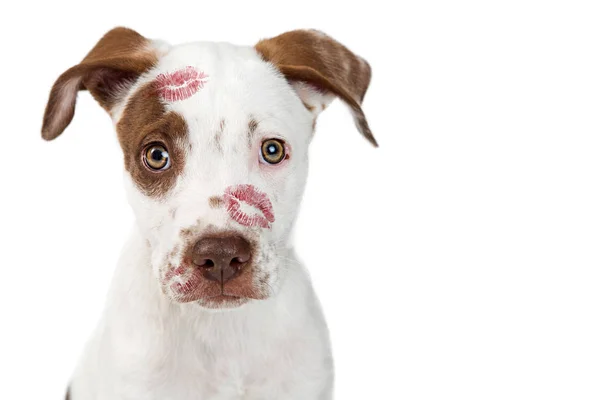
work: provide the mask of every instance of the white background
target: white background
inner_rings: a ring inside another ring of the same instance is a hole
[[[122,157],[109,118],[87,93],[81,93],[73,123],[55,143],[42,142],[39,131],[48,91],[56,78],[86,54],[105,31],[117,25],[127,25],[146,36],[174,42],[212,40],[246,44],[296,28],[322,29],[368,60],[375,73],[363,107],[381,147],[375,150],[356,132],[348,112],[337,101],[321,116],[312,148],[310,176],[296,234],[298,252],[310,270],[330,326],[337,369],[336,399],[600,399],[600,14],[591,1],[405,2],[289,2],[246,1],[238,4],[202,1],[130,2],[126,1],[72,2],[54,0],[39,3],[11,2],[1,5],[1,173],[0,399],[61,399],[80,350],[99,317],[115,263],[133,219],[122,190]]]

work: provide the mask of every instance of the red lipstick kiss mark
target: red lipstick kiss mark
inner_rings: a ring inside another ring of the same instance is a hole
[[[270,229],[272,223],[275,219],[273,214],[272,205],[267,195],[257,189],[252,185],[243,184],[229,187],[225,190],[224,198],[227,210],[231,218],[240,224],[246,226],[259,226],[263,228]],[[256,209],[257,213],[250,215],[242,210],[242,204]]]
[[[201,281],[201,275],[199,270],[187,268],[183,266],[174,266],[170,265],[163,278],[163,282],[164,286],[169,288],[174,295],[180,299],[189,294],[198,287]]]
[[[203,88],[207,77],[209,76],[202,72],[191,66],[189,66],[171,73],[164,73],[157,76],[155,80],[156,86],[158,93],[162,99],[168,102],[173,102],[183,100],[188,98],[195,94],[199,89]]]

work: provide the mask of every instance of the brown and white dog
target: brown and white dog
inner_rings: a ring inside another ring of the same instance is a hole
[[[307,274],[296,258],[289,238],[307,178],[307,154],[318,114],[337,96],[349,106],[359,131],[376,146],[360,105],[370,82],[370,65],[337,42],[319,31],[298,30],[258,42],[255,47],[203,42],[174,46],[144,37],[130,29],[118,28],[109,31],[79,64],[62,73],[51,90],[43,122],[42,137],[50,141],[60,135],[73,118],[78,90],[87,90],[111,116],[124,156],[127,195],[137,220],[118,265],[103,316],[79,363],[70,385],[71,400],[158,399],[162,400],[213,399],[331,399],[333,383],[333,367],[326,325]]]

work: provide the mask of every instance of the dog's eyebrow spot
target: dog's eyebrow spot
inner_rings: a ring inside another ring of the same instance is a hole
[[[225,120],[223,119],[222,119],[219,124],[219,128],[215,134],[214,140],[215,144],[216,147],[219,152],[222,152],[222,147],[221,143],[222,135],[224,131],[226,124]]]
[[[258,122],[255,118],[251,117],[248,124],[248,146],[251,147],[252,145],[252,140],[255,132],[258,126]]]
[[[211,196],[209,199],[209,203],[210,207],[216,209],[216,208],[220,208],[223,205],[224,201],[222,197],[220,196]]]
[[[253,134],[256,130],[258,126],[258,122],[253,118],[251,118],[248,124],[249,132]]]

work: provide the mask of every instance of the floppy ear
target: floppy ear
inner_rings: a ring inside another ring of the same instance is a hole
[[[157,55],[151,47],[151,41],[130,29],[120,27],[112,30],[105,34],[96,45],[80,63],[64,72],[57,80],[51,90],[45,112],[42,128],[42,137],[47,140],[52,140],[59,136],[70,123],[74,114],[77,94],[78,90],[88,90],[103,108],[110,112],[114,105],[126,95],[127,91],[140,75],[151,68],[157,61]]]
[[[348,105],[353,115],[356,126],[363,136],[377,147],[377,142],[372,134],[362,109],[361,104],[369,84],[371,76],[371,70],[369,64],[363,59],[353,53],[341,44],[323,33],[315,30],[294,30],[269,39],[263,39],[256,44],[255,48],[264,60],[273,63],[288,80],[308,109],[317,116],[336,96]]]

